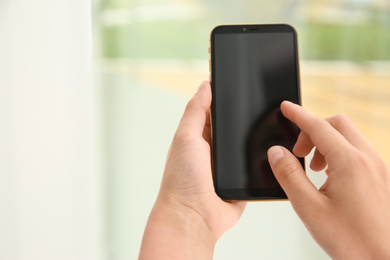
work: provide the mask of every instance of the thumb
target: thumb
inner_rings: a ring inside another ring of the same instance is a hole
[[[297,211],[302,206],[307,208],[309,200],[315,199],[319,193],[317,189],[309,179],[306,175],[300,163],[296,157],[290,152],[286,148],[279,146],[272,146],[268,151],[268,159],[274,174],[279,183],[287,195],[293,206]]]
[[[212,97],[211,92],[211,87],[209,82],[204,81],[199,87],[197,92],[188,103],[185,110],[179,125],[178,132],[182,131],[185,133],[192,133],[201,136],[207,120],[207,114],[210,108],[211,104]]]

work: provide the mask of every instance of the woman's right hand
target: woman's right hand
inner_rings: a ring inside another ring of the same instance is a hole
[[[309,180],[296,157],[283,147],[277,146],[271,147],[268,152],[269,161],[275,176],[286,193],[293,207],[317,243],[334,259],[390,259],[390,175],[385,165],[368,141],[347,116],[335,116],[327,119],[323,119],[316,116],[297,105],[289,102],[282,102],[281,109],[283,114],[300,128],[301,132],[293,151],[296,156],[303,157],[309,154],[314,146],[316,149],[310,167],[317,172],[327,167],[328,178],[322,187],[318,190]]]

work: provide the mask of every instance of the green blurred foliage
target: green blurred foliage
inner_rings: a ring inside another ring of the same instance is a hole
[[[148,59],[197,59],[207,57],[208,31],[196,21],[189,20],[181,22],[169,21],[138,23],[133,25],[116,27],[109,27],[103,28],[102,34],[104,41],[103,55],[106,57],[115,58],[125,57],[126,58],[140,59],[144,58]]]
[[[108,58],[151,59],[178,59],[182,60],[201,59],[207,59],[208,55],[206,51],[209,43],[209,34],[213,27],[218,24],[247,23],[291,23],[298,29],[301,58],[308,60],[347,60],[356,61],[379,60],[390,60],[390,15],[389,10],[381,10],[377,8],[368,9],[369,19],[363,22],[353,23],[349,21],[349,17],[345,17],[345,21],[337,22],[325,22],[320,19],[301,19],[299,8],[293,3],[300,2],[291,0],[287,1],[276,0],[272,1],[247,3],[241,1],[225,0],[196,1],[192,0],[173,0],[169,1],[149,0],[126,1],[120,0],[103,0],[101,4],[101,10],[110,9],[131,9],[136,7],[169,2],[172,4],[184,2],[201,6],[203,12],[200,17],[178,20],[173,19],[149,21],[133,21],[127,24],[105,26],[101,25],[102,56]]]
[[[390,28],[380,27],[373,24],[353,25],[324,24],[318,23],[311,23],[303,27],[299,33],[301,36],[301,48],[304,48],[303,54],[303,58],[313,60],[351,60],[355,61],[374,60],[390,60],[390,48],[387,47],[390,42]]]

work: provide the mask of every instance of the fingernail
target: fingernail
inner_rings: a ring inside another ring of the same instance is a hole
[[[272,165],[278,164],[277,163],[278,161],[284,157],[284,153],[283,149],[279,146],[272,146],[268,151],[268,157],[271,164]]]

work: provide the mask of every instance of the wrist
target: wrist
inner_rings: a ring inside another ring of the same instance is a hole
[[[364,259],[390,259],[390,249],[388,241],[390,241],[383,236],[379,239],[368,237],[366,237],[371,239],[361,239],[364,235],[360,234],[355,236],[352,238],[346,238],[342,239],[343,243],[339,243],[338,250],[332,250],[327,253],[334,259],[357,259],[355,260]],[[377,233],[376,233],[379,238],[378,231]],[[333,255],[331,252],[333,251]]]
[[[150,214],[142,243],[140,254],[140,259],[166,259],[212,259],[215,245],[216,242],[207,224],[197,212],[189,207],[178,203],[174,201],[165,200],[158,198]]]

